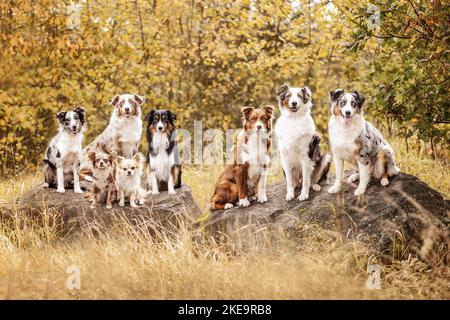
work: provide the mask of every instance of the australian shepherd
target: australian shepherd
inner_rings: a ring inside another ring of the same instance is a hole
[[[269,154],[271,150],[271,137],[273,113],[275,108],[269,105],[261,108],[245,107],[241,108],[243,124],[243,129],[238,136],[236,143],[233,149],[233,164],[227,166],[216,182],[214,193],[208,206],[210,210],[227,209],[231,208],[236,205],[246,207],[250,205],[250,201],[255,195],[258,203],[263,203],[267,202],[266,188],[267,168],[269,161]]]
[[[386,186],[389,182],[388,178],[397,175],[401,170],[396,166],[394,151],[378,130],[370,123],[365,121],[363,113],[363,106],[365,99],[364,95],[355,90],[353,93],[345,93],[341,88],[330,92],[332,116],[329,121],[329,134],[336,171],[336,179],[334,185],[327,191],[332,194],[339,192],[344,174],[344,161],[350,162],[358,172],[352,175],[348,178],[349,184],[359,179],[359,184],[354,193],[355,196],[364,195],[372,173],[376,179],[381,179],[381,185]]]
[[[66,188],[73,183],[74,193],[82,193],[80,186],[78,172],[81,158],[83,133],[85,126],[85,110],[81,106],[71,111],[58,112],[56,116],[60,125],[58,133],[51,141],[46,151],[44,161],[46,167],[45,178],[45,182],[44,186],[53,188],[57,188],[57,192],[64,193]]]
[[[81,165],[83,176],[87,181],[92,181],[91,172],[92,167],[88,155],[91,152],[101,151],[104,146],[119,156],[130,158],[137,153],[141,139],[142,133],[142,114],[141,107],[145,101],[145,97],[134,94],[122,94],[114,97],[109,103],[114,108],[108,125],[105,130],[84,149]]]
[[[275,128],[280,154],[281,165],[284,173],[287,188],[286,199],[288,201],[292,200],[295,196],[295,188],[301,184],[301,192],[297,200],[303,201],[309,198],[310,185],[316,191],[320,191],[321,187],[318,183],[325,179],[331,163],[331,156],[328,154],[322,154],[320,146],[320,139],[316,131],[314,122],[310,113],[312,106],[312,91],[307,87],[291,87],[286,83],[277,90],[277,97],[280,113],[281,114],[276,123]]]
[[[152,110],[146,115],[145,119],[147,122],[146,135],[148,146],[147,160],[148,162],[150,173],[148,176],[150,185],[152,190],[152,194],[159,194],[159,192],[167,190],[169,194],[175,194],[175,188],[181,188],[181,162],[179,156],[176,140],[175,131],[175,125],[176,115],[172,112],[168,110]]]

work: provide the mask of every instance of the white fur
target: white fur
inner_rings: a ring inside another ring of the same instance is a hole
[[[120,166],[117,166],[116,171],[115,183],[118,194],[119,202],[119,206],[125,206],[125,197],[129,197],[131,207],[137,207],[136,200],[137,199],[139,204],[144,204],[144,197],[146,192],[142,189],[141,184],[141,179],[143,172],[142,164],[135,163],[137,170],[136,168],[133,175],[129,175],[120,168]],[[134,161],[130,159],[121,160],[124,161]]]
[[[156,155],[154,156],[150,154],[149,159],[151,173],[150,174],[150,181],[152,188],[152,194],[159,194],[158,181],[167,181],[168,185],[168,194],[175,194],[173,177],[171,173],[171,169],[175,164],[175,153],[173,152],[169,154],[166,151],[169,145],[169,138],[166,133],[162,132],[155,132],[152,136],[152,146],[155,151]]]
[[[240,136],[237,140],[243,141],[245,140],[244,135],[248,134],[247,141],[243,146],[240,162],[249,164],[247,175],[248,173],[247,182],[247,187],[252,191],[257,183],[257,200],[259,203],[263,203],[267,202],[266,188],[267,172],[267,166],[270,160],[268,155],[267,144],[267,133],[265,130],[259,131],[254,130],[249,132],[241,131]],[[248,199],[241,199],[240,204],[242,206],[247,206],[247,203],[250,204]],[[262,128],[265,128],[265,124],[261,123]],[[258,123],[256,122],[255,128]]]
[[[56,161],[57,187],[57,192],[61,193],[65,193],[64,182],[64,173],[71,171],[73,172],[74,182],[74,193],[82,193],[79,182],[78,169],[77,171],[78,162],[80,158],[82,150],[82,145],[83,133],[81,132],[75,135],[66,131],[62,128],[60,128],[58,134],[51,140],[50,144],[54,149],[59,151],[61,157]]]
[[[309,198],[309,194],[311,175],[314,168],[314,163],[308,156],[309,144],[316,131],[314,122],[310,114],[312,104],[310,100],[305,104],[298,97],[299,88],[290,88],[292,94],[289,103],[294,99],[298,104],[299,108],[295,113],[280,104],[280,109],[281,115],[275,125],[275,130],[278,141],[278,145],[280,152],[281,165],[284,170],[287,188],[286,199],[288,202],[294,198],[294,192],[293,169],[302,173],[302,188],[300,196],[297,198],[301,201],[305,200]]]

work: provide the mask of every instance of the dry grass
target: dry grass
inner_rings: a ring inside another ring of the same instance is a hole
[[[450,272],[448,266],[428,267],[414,258],[383,267],[382,290],[369,290],[365,287],[367,266],[377,262],[362,245],[355,243],[345,243],[329,236],[322,230],[313,226],[307,233],[302,245],[284,238],[276,247],[271,242],[262,247],[231,253],[226,246],[213,242],[210,238],[195,242],[194,231],[182,226],[177,234],[162,233],[152,239],[143,231],[146,226],[136,227],[123,223],[113,229],[95,236],[89,229],[75,238],[63,238],[59,235],[57,226],[48,224],[40,225],[33,224],[18,215],[15,224],[10,226],[0,225],[0,298],[57,299],[233,299],[342,299],[346,298],[367,299],[414,299],[427,298],[450,299]],[[450,192],[447,166],[426,158],[406,153],[401,144],[396,142],[394,146],[402,169],[418,176],[432,186],[448,196]],[[201,207],[206,205],[216,178],[220,172],[220,168],[185,168],[184,181],[191,185],[194,195]],[[12,181],[0,181],[0,202],[18,197],[24,191],[32,187],[40,178],[39,174],[28,174]],[[79,266],[81,273],[81,290],[70,290],[65,286],[68,275],[66,269],[72,265]],[[43,212],[44,216],[53,212]]]

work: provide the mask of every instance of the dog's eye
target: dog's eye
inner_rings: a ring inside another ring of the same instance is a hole
[[[123,168],[124,171],[127,171],[127,168]]]
[[[135,170],[135,167],[131,167],[131,170]]]

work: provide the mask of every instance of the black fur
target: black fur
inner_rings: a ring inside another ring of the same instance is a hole
[[[336,89],[338,90],[331,91],[330,94],[331,101],[336,101],[344,94],[344,90],[340,89]]]
[[[283,100],[286,98],[286,94],[288,91],[290,87],[288,84],[283,84],[277,91],[277,98],[282,101]]]

